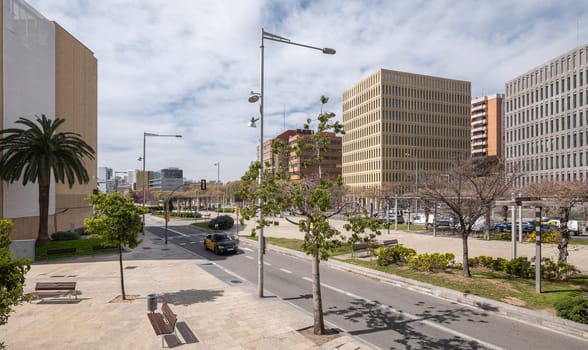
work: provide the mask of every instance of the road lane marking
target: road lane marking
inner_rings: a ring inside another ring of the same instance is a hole
[[[267,262],[264,262],[264,265],[269,266],[273,265],[272,264]]]
[[[186,245],[187,243],[186,242],[182,242],[182,243],[179,244],[181,245]]]
[[[292,271],[286,270],[288,269],[280,268],[279,270],[286,273],[291,274],[292,274]]]
[[[244,256],[247,258],[253,260],[254,258],[255,257],[249,256]]]
[[[193,241],[188,242],[191,244],[195,244],[199,242]]]
[[[245,247],[240,247],[240,249],[246,251],[253,252],[253,250],[249,248]]]
[[[168,228],[168,231],[172,232],[184,237],[188,237],[189,236],[178,231],[171,229]]]
[[[455,336],[460,337],[466,340],[473,341],[481,345],[490,349],[501,350],[505,350],[505,349],[497,345],[489,343],[474,337],[454,330],[431,321],[425,320],[418,316],[402,311],[396,309],[390,306],[379,303],[341,289],[321,282],[321,287],[323,287],[348,296],[352,298],[362,300],[370,304],[377,305],[381,308],[400,315],[420,323],[424,324]],[[312,279],[308,277],[302,277],[302,279],[312,283]]]

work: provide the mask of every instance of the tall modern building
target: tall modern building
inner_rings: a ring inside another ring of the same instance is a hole
[[[66,120],[59,131],[77,132],[92,148],[97,149],[97,61],[92,52],[57,23],[48,20],[22,0],[3,0],[0,15],[1,40],[0,51],[0,128],[16,127],[14,123],[20,117],[34,118],[43,114],[50,118],[59,117]],[[85,159],[85,164],[91,181],[84,185],[75,184],[71,190],[67,184],[51,184],[49,215],[49,233],[82,226],[84,218],[92,215],[91,205],[84,199],[97,187],[97,161]],[[11,239],[33,239],[37,237],[39,220],[38,189],[36,183],[23,186],[19,182],[8,183],[4,181],[0,187],[0,218],[13,220],[15,227]]]
[[[397,71],[380,69],[343,92],[343,122],[345,133],[342,146],[342,172],[345,183],[356,193],[364,193],[368,191],[374,193],[400,195],[413,192],[420,178],[433,174],[440,174],[459,161],[469,159],[470,155],[470,116],[471,82]]]
[[[561,55],[511,80],[506,83],[506,100],[504,125],[505,147],[505,157],[507,161],[507,171],[521,175],[518,181],[518,186],[546,181],[586,181],[588,172],[588,117],[586,100],[588,96],[588,45],[583,45]]]
[[[478,97],[471,100],[471,154],[472,158],[488,158],[490,157],[499,158],[503,157],[503,135],[502,131],[503,107],[504,94],[495,94],[493,95]]]

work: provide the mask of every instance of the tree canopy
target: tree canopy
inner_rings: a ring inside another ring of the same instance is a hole
[[[21,117],[15,123],[25,128],[9,128],[0,130],[0,178],[11,183],[21,180],[23,186],[29,183],[37,183],[39,190],[39,220],[38,243],[45,244],[49,243],[48,226],[49,195],[52,174],[56,182],[67,183],[70,188],[77,182],[82,183],[88,183],[90,179],[83,159],[94,159],[95,151],[79,134],[72,132],[59,132],[58,130],[65,120],[60,118],[50,119],[44,115],[33,120]]]

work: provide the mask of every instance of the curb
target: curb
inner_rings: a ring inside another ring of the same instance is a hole
[[[335,260],[329,260],[321,262],[330,267],[345,271],[354,273],[376,279],[417,292],[437,297],[446,300],[469,306],[483,311],[492,313],[536,326],[538,325],[546,329],[584,340],[588,340],[588,324],[586,325],[517,306],[512,305],[502,302],[456,291],[451,289],[436,286],[426,283],[401,277],[394,275]],[[310,259],[310,257],[305,253],[269,244],[268,243],[266,249],[279,253],[303,259]],[[257,244],[257,241],[241,236],[239,237],[251,243]]]

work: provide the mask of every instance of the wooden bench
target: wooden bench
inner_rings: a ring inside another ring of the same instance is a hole
[[[55,296],[68,295],[70,298],[73,294],[76,300],[77,298],[76,282],[37,282],[33,293],[37,299],[41,298],[44,296]]]
[[[73,256],[77,255],[77,248],[73,247],[69,248],[51,249],[47,249],[46,258],[47,262],[49,258],[49,256],[69,255]]]
[[[177,319],[177,315],[173,313],[171,309],[167,303],[163,303],[161,309],[163,313],[156,312],[152,312],[147,314],[149,320],[157,336],[162,335],[162,347],[164,347],[164,335],[175,334],[175,331]]]
[[[370,248],[386,247],[395,246],[399,245],[397,239],[392,239],[388,240],[385,240],[380,243],[373,242],[369,243],[366,242],[362,243],[357,243],[352,245],[352,256],[354,256],[356,252],[367,250]]]
[[[397,239],[391,239],[389,240],[384,240],[380,246],[384,247],[395,246],[399,245]]]

